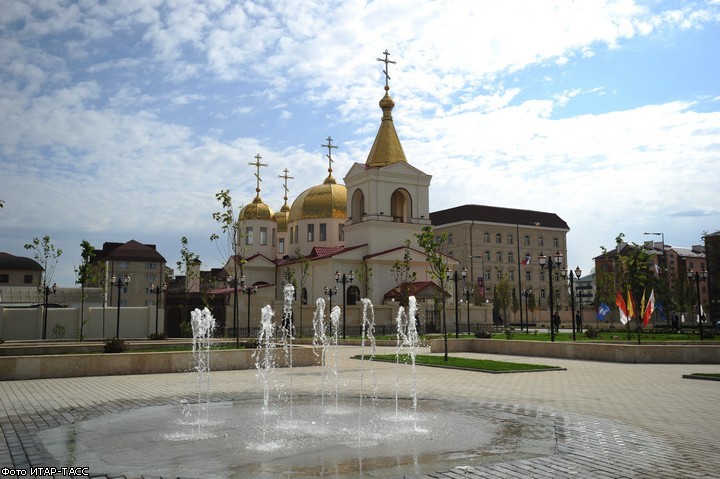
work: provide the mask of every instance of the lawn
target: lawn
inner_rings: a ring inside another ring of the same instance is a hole
[[[449,357],[446,362],[443,356],[417,355],[414,362],[418,365],[422,365],[475,370],[485,372],[516,372],[546,370],[560,370],[564,369],[554,366],[522,363],[506,362],[482,359],[474,359],[458,357]],[[373,360],[388,362],[396,362],[396,355],[376,355]],[[411,363],[410,355],[404,354],[400,356],[400,361],[404,363]]]

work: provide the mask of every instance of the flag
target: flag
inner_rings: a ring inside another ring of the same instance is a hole
[[[627,315],[628,319],[632,319],[635,315],[635,307],[632,295],[630,290],[628,290],[627,295]]]
[[[530,254],[526,254],[525,258],[521,261],[521,264],[524,265],[529,265],[531,261],[531,257]]]
[[[654,289],[653,289],[647,303],[647,305],[644,312],[643,321],[643,326],[647,326],[652,315],[654,310],[654,302],[655,304],[654,295]]]
[[[660,318],[660,319],[665,320],[666,318],[662,304],[658,299],[657,301],[655,301],[654,307],[655,311],[657,311]]]
[[[638,315],[644,313],[645,309],[645,296],[646,292],[644,289],[641,301],[640,308],[638,312]]]
[[[619,290],[616,296],[616,304],[619,308],[620,320],[623,324],[627,324],[628,320],[627,312],[628,313],[626,304]]]
[[[656,276],[659,276],[660,274],[660,266],[658,264],[654,264],[654,265]]]
[[[604,321],[605,319],[606,314],[610,311],[610,307],[604,303],[601,303],[600,308],[599,306],[597,316],[598,320]]]

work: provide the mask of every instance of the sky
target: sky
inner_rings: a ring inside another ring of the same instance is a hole
[[[326,137],[333,137],[333,175],[340,181],[354,162],[364,163],[380,123],[379,101],[384,93],[383,52],[388,49],[394,124],[410,164],[431,175],[430,211],[471,203],[553,212],[569,223],[567,264],[589,273],[602,245],[612,249],[619,232],[631,243],[662,238],[644,232],[663,232],[666,244],[685,246],[702,243],[702,234],[720,229],[720,1],[605,1],[337,1],[311,0],[236,2],[223,0],[22,0],[0,0],[0,242],[0,251],[32,257],[23,245],[47,235],[63,251],[52,279],[61,286],[73,286],[83,239],[100,249],[106,241],[153,243],[172,268],[180,258],[182,236],[207,269],[221,266],[225,257],[209,237],[221,231],[211,214],[222,209],[214,194],[228,188],[237,212],[255,196],[254,156],[262,156],[261,196],[276,212],[283,205],[283,169],[289,169],[289,200],[327,177]]]

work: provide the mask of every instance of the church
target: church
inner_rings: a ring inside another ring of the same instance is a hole
[[[281,176],[285,182],[285,202],[277,213],[261,198],[260,177],[261,156],[255,157],[257,185],[255,198],[238,213],[236,255],[224,266],[229,276],[242,278],[244,304],[255,293],[257,309],[273,300],[275,311],[281,311],[284,284],[294,284],[298,301],[309,309],[314,308],[316,298],[323,297],[332,304],[346,305],[348,325],[361,325],[359,298],[369,298],[376,307],[383,305],[397,306],[399,282],[395,264],[405,263],[415,275],[411,288],[417,299],[430,301],[439,296],[439,287],[430,276],[424,251],[418,247],[416,235],[426,226],[430,225],[429,200],[430,175],[411,165],[406,157],[394,126],[392,114],[395,104],[389,93],[387,66],[392,62],[385,51],[385,64],[385,93],[379,103],[382,115],[374,142],[364,163],[353,163],[340,184],[333,175],[332,163],[333,141],[329,136],[323,147],[327,148],[328,173],[322,182],[300,193],[289,206],[287,180],[292,178],[286,168]],[[252,325],[248,311],[248,325],[253,328],[259,319],[253,314]],[[447,256],[449,268],[455,267],[458,262]],[[392,313],[389,309],[385,314],[387,321]],[[306,316],[306,326],[310,324],[310,317]]]

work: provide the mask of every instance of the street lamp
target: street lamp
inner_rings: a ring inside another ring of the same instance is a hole
[[[53,283],[52,287],[48,286],[44,281],[43,284],[37,286],[37,292],[44,295],[43,304],[43,320],[42,339],[46,340],[47,322],[48,297],[50,293],[56,294],[57,288],[57,284]]]
[[[150,288],[149,287],[150,292],[154,292],[156,295],[156,309],[155,334],[158,335],[158,320],[159,300],[161,292],[165,292],[167,289],[167,285],[165,282],[162,287],[155,285],[151,283]]]
[[[247,337],[249,338],[251,337],[250,332],[251,302],[251,295],[257,293],[257,285],[251,286],[244,286],[245,278],[244,273],[240,278],[241,289],[243,293],[247,295],[248,298],[247,303]]]
[[[703,269],[703,270],[699,272],[695,272],[691,269],[687,270],[687,275],[690,280],[694,280],[696,284],[697,298],[697,307],[699,327],[700,339],[702,342],[703,338],[703,326],[701,314],[700,284],[700,280],[705,281],[708,275],[707,271]]]
[[[328,288],[328,286],[324,287],[324,294],[329,297],[329,310],[332,311],[332,298],[338,294],[338,290],[337,287],[332,288]]]
[[[576,277],[579,279],[581,275],[581,270],[578,265],[575,270],[574,276],[572,271],[569,272],[570,290],[572,317],[573,341],[577,340],[576,339],[576,332],[577,326],[575,318],[575,307],[574,284],[574,278]],[[568,277],[568,272],[566,268],[564,268],[560,271],[564,279],[567,275]]]
[[[238,286],[238,278],[234,275],[229,275],[225,278],[228,285],[233,285],[233,329],[236,341],[236,349],[239,349],[239,315]],[[241,279],[244,283],[244,274]]]
[[[516,223],[516,232],[517,260],[518,288],[519,294],[522,290],[521,271],[520,246],[519,224],[522,223],[526,225],[540,226],[540,222],[518,221]],[[520,309],[520,319],[521,331],[522,329],[523,319],[522,310],[522,306]],[[525,320],[527,324],[529,322],[527,318],[527,311]]]
[[[467,328],[468,334],[471,334],[470,321],[470,299],[473,295],[473,293],[472,288],[464,288],[463,293],[464,298],[465,298],[467,309]]]
[[[345,315],[346,307],[346,285],[353,282],[354,278],[354,274],[351,270],[347,277],[345,273],[340,274],[339,270],[336,270],[335,277],[336,283],[341,283],[343,287],[343,325],[342,338],[345,339],[346,337],[346,319],[345,321],[346,313]]]
[[[116,333],[116,338],[119,338],[120,315],[121,299],[122,287],[128,288],[130,282],[130,278],[128,274],[123,278],[119,276],[117,277],[113,275],[111,278],[111,284],[116,285],[118,290],[117,301],[117,310]]]
[[[553,269],[559,268],[562,263],[563,257],[562,253],[558,250],[553,256],[550,262],[547,261],[548,258],[541,252],[538,258],[538,261],[542,270],[547,264],[549,276],[549,282],[550,296],[549,300],[550,312],[550,320],[551,342],[554,342],[555,338],[554,312],[554,297],[555,295],[553,287]]]
[[[525,289],[527,290],[522,290],[522,295],[525,299],[525,317],[526,333],[529,333],[529,323],[528,304],[528,300],[529,298],[532,294],[532,289]]]
[[[456,340],[459,336],[459,315],[458,306],[459,308],[458,301],[458,287],[457,285],[460,278],[459,278],[457,270],[454,270],[452,277],[454,284],[454,291],[455,313],[455,326]],[[463,281],[467,275],[467,270],[463,266],[462,275]]]
[[[446,315],[445,284],[450,278],[451,270],[447,267],[444,275],[440,274],[440,281],[442,304],[442,319],[443,325],[444,347],[444,361],[448,361],[448,341],[447,334]]]

